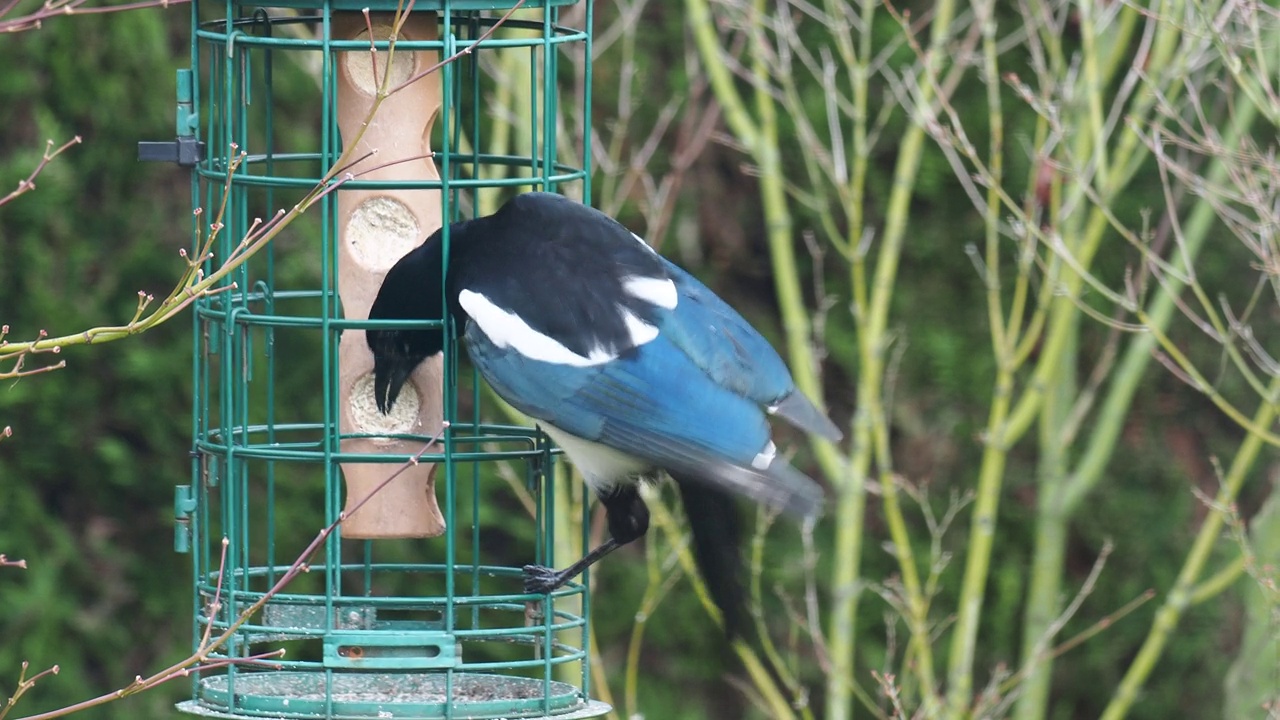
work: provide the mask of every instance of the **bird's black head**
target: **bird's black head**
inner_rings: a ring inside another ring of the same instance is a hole
[[[402,257],[387,274],[370,311],[370,320],[441,320],[444,316],[442,296],[443,262],[441,234],[438,230],[419,247]],[[384,415],[388,412],[414,369],[426,359],[442,352],[444,345],[444,330],[438,329],[369,329],[366,333],[367,343],[374,357],[374,387],[377,406]]]

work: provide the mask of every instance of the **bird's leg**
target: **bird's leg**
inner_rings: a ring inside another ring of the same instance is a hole
[[[616,486],[599,496],[606,509],[611,537],[570,566],[560,571],[540,565],[527,565],[523,568],[525,593],[547,594],[563,586],[582,572],[617,548],[636,540],[647,532],[649,521],[649,512],[639,494],[637,485],[630,484]]]
[[[615,539],[610,538],[564,570],[557,571],[553,568],[537,565],[527,565],[523,567],[525,593],[548,594],[560,588],[597,561],[605,556],[621,545]]]

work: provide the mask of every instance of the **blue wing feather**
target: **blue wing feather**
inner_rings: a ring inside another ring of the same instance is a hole
[[[788,368],[771,345],[734,310],[698,280],[664,258],[665,271],[676,284],[679,300],[676,309],[663,313],[660,323],[661,331],[683,350],[717,384],[753,401],[770,407],[771,411],[802,430],[820,435],[832,441],[841,439],[842,433],[812,402],[796,389]]]
[[[748,466],[769,441],[769,427],[764,414],[755,403],[710,380],[682,350],[661,335],[653,341],[630,351],[610,362],[590,367],[575,367],[533,360],[509,348],[497,347],[471,323],[466,333],[470,358],[498,394],[522,412],[582,438],[601,443],[660,466],[717,460]]]
[[[772,405],[793,392],[795,387],[787,367],[770,344],[734,310],[697,279],[663,258],[664,268],[676,285],[679,295],[679,302],[674,310],[664,312],[659,330],[683,350],[716,384],[763,405]]]
[[[578,437],[604,445],[658,468],[677,472],[801,516],[812,516],[821,511],[823,492],[818,485],[778,457],[762,470],[752,467],[757,455],[770,444],[768,422],[757,404],[711,381],[682,350],[662,336],[607,363],[591,367],[569,366],[533,360],[513,350],[495,345],[471,322],[466,333],[470,358],[493,388],[505,400],[528,415]]]

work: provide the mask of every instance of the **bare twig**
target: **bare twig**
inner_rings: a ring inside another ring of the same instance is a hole
[[[10,559],[4,554],[0,552],[0,567],[12,567],[22,569],[27,569],[27,561],[24,559]],[[9,431],[8,426],[4,430]]]
[[[3,720],[24,694],[28,691],[41,679],[49,675],[56,675],[61,670],[57,664],[29,678],[26,677],[26,673],[29,668],[29,662],[22,661],[18,682],[14,693],[8,700],[4,707],[0,707],[0,720]]]
[[[6,195],[0,198],[0,207],[22,195],[35,189],[35,180],[38,176],[52,160],[72,146],[82,142],[82,138],[78,135],[56,148],[52,139],[46,140],[46,147],[40,161],[27,177],[19,181],[17,188]]]
[[[3,338],[9,333],[9,325],[0,326],[0,361],[9,360],[13,363],[8,369],[0,369],[0,380],[15,379],[60,369],[66,365],[64,360],[51,365],[32,368],[26,368],[25,364],[29,356],[46,353],[56,354],[60,352],[60,346],[55,346],[48,348],[38,348],[33,345],[11,353],[6,352],[11,344]],[[38,331],[38,342],[47,336],[47,331],[42,329]]]
[[[465,55],[469,55],[486,41],[520,9],[525,4],[526,0],[519,0],[514,5],[472,43],[465,46],[456,53],[426,68],[402,83],[388,91],[383,91],[378,94],[383,97],[391,95],[400,90],[437,71]],[[410,0],[403,16],[407,17],[408,9],[412,7],[414,0]],[[397,30],[403,21],[397,24]]]
[[[2,19],[17,6],[20,0],[8,0],[0,9],[0,34],[21,32],[40,29],[45,19],[82,15],[116,13],[149,8],[166,8],[187,3],[190,0],[144,0],[116,5],[89,7],[83,6],[87,0],[46,0],[39,10],[7,20]]]
[[[1154,589],[1148,589],[1113,612],[1100,619],[1078,634],[1066,640],[1051,650],[1047,657],[1057,658],[1111,627],[1118,621],[1130,614],[1155,597],[1156,593]],[[1023,678],[1026,670],[1024,669],[1009,678],[1002,690],[1007,691],[1016,683]]]

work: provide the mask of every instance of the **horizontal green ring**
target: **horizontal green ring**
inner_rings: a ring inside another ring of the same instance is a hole
[[[372,47],[380,51],[388,50],[391,44],[388,40],[329,40],[270,36],[254,35],[235,28],[229,33],[208,28],[221,26],[225,28],[225,22],[217,21],[197,30],[197,38],[206,44],[222,46],[226,45],[311,51],[322,51],[327,47],[332,50],[342,52],[368,51]],[[459,50],[470,47],[480,47],[491,50],[536,48],[587,41],[587,34],[577,29],[553,26],[551,35],[521,38],[489,37],[481,42],[479,38],[454,38],[448,45]],[[447,43],[442,40],[416,40],[402,39],[395,42],[395,49],[403,51],[443,51]],[[543,29],[540,24],[525,23],[524,27],[509,20],[503,29]],[[255,22],[249,26],[266,26],[264,22]]]

